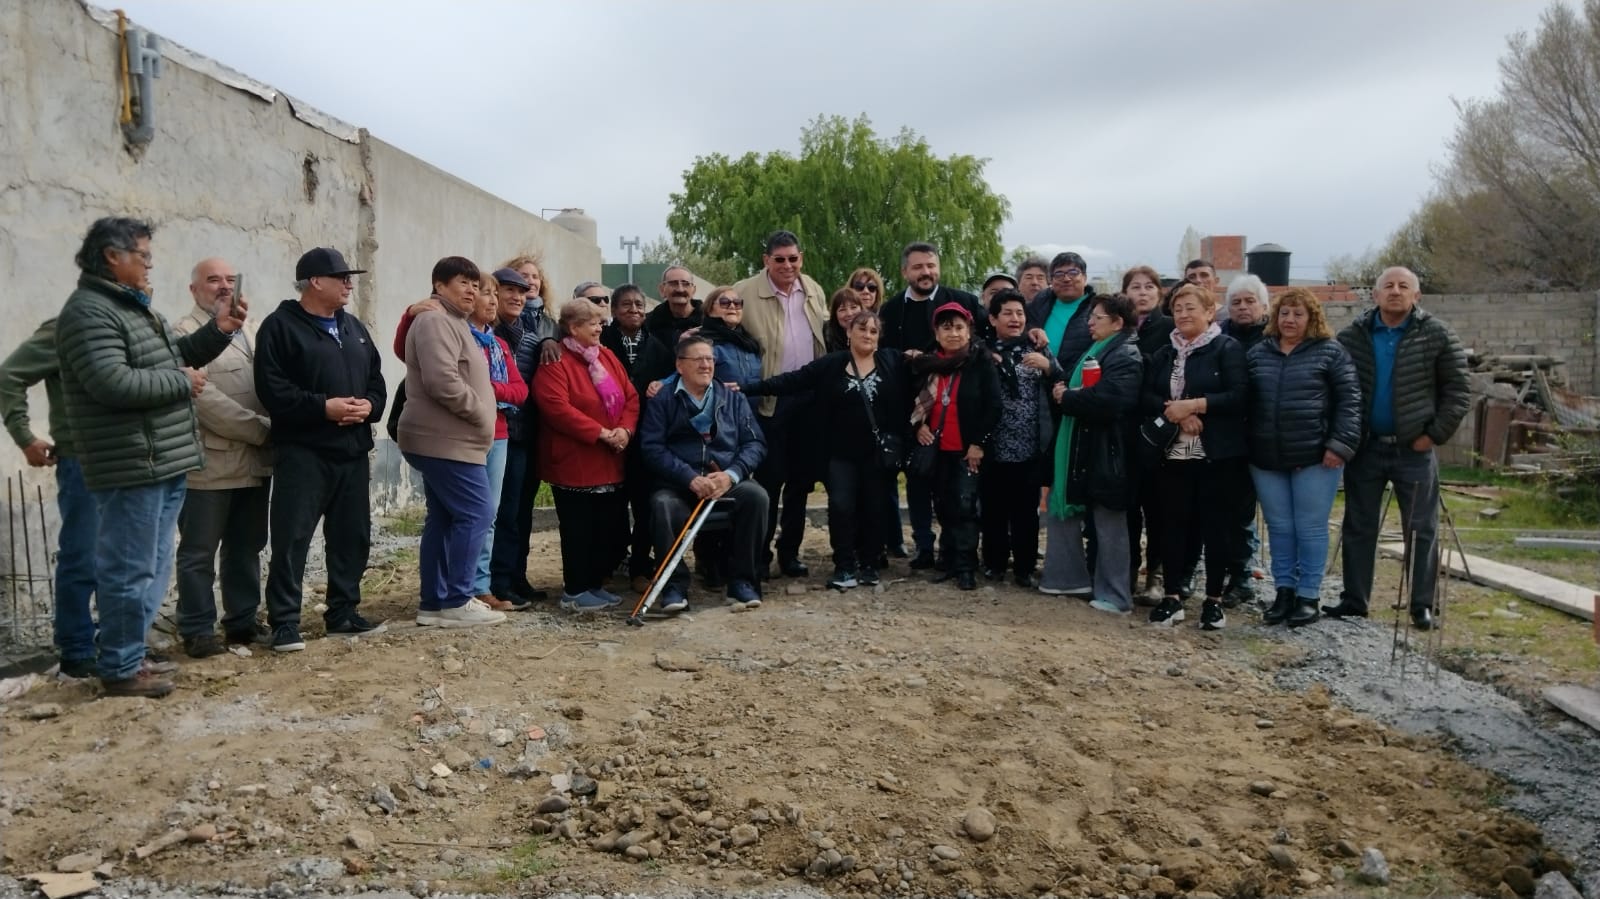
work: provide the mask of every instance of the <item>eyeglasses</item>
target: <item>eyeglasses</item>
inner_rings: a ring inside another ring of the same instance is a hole
[[[122,252],[138,257],[147,266],[151,264],[153,260],[152,254],[146,250],[139,250],[131,248],[117,248]]]
[[[697,364],[715,364],[715,357],[711,355],[696,355],[694,356],[681,356],[677,358],[682,361],[688,361]]]
[[[608,305],[610,302],[610,297],[606,295],[586,296],[585,298],[597,305]]]
[[[694,282],[686,279],[675,279],[671,280],[667,280],[662,283],[668,286],[677,287],[692,287]]]
[[[317,276],[333,279],[345,285],[349,285],[353,284],[353,276],[347,274],[343,275],[331,275]],[[146,260],[148,263],[148,254],[146,254]]]
[[[767,257],[775,263],[787,263],[791,264],[800,262],[801,256],[798,254],[784,256],[776,255],[771,255]]]
[[[1076,268],[1069,268],[1051,272],[1051,280],[1076,278],[1082,276],[1084,272]]]
[[[742,309],[746,303],[741,299],[735,299],[724,297],[718,299],[715,305],[722,308],[738,309]]]
[[[1089,319],[1093,321],[1099,321],[1103,322],[1110,321],[1113,317],[1100,313],[1098,311],[1090,314]]]
[[[880,289],[875,282],[867,281],[854,283],[850,285],[852,289],[859,291],[868,291],[876,293]]]

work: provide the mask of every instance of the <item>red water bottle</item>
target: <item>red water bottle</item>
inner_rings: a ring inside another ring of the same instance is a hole
[[[1084,388],[1092,387],[1099,382],[1101,374],[1101,369],[1097,360],[1090,358],[1083,363],[1081,374],[1081,383]]]

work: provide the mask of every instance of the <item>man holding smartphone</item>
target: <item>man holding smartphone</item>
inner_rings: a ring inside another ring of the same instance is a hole
[[[256,327],[252,322],[234,332],[227,348],[204,368],[208,382],[195,400],[205,459],[204,468],[189,473],[185,501],[178,520],[179,540],[176,556],[178,603],[177,627],[185,653],[195,659],[221,654],[227,649],[216,633],[217,609],[214,588],[220,546],[223,630],[227,643],[245,645],[265,638],[256,631],[256,613],[261,601],[260,555],[267,542],[271,467],[269,418],[256,394],[254,374]],[[211,257],[194,265],[189,286],[195,307],[173,326],[177,334],[190,334],[205,326],[236,297],[242,297],[241,278],[226,260]]]

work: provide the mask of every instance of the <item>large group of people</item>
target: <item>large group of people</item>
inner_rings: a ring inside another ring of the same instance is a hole
[[[107,695],[163,697],[176,662],[145,647],[176,562],[180,645],[198,659],[250,642],[300,651],[306,556],[320,524],[327,570],[325,632],[356,637],[385,629],[360,611],[371,533],[369,450],[382,419],[424,493],[416,624],[448,628],[494,625],[548,597],[527,578],[535,496],[548,483],[560,531],[560,609],[593,613],[622,603],[614,578],[643,594],[698,509],[721,513],[663,585],[655,608],[666,615],[688,610],[695,577],[737,607],[756,608],[771,578],[810,576],[801,554],[808,495],[825,484],[833,590],[878,584],[895,559],[964,590],[1004,580],[1120,616],[1144,603],[1155,626],[1181,623],[1198,587],[1200,628],[1225,628],[1227,612],[1253,596],[1263,514],[1274,594],[1262,620],[1293,627],[1368,614],[1382,494],[1393,483],[1411,549],[1412,624],[1432,627],[1437,474],[1433,448],[1449,439],[1469,407],[1465,357],[1451,329],[1419,307],[1416,275],[1395,267],[1374,284],[1374,305],[1335,336],[1314,293],[1239,275],[1221,291],[1213,265],[1196,259],[1170,291],[1150,266],[1127,270],[1116,293],[1096,293],[1084,257],[1069,251],[988,276],[979,296],[942,284],[937,247],[915,241],[900,256],[903,289],[886,298],[883,276],[864,265],[831,295],[806,273],[799,237],[779,230],[765,241],[760,272],[697,299],[695,277],[680,265],[666,269],[652,310],[641,286],[582,282],[558,305],[537,257],[515,256],[490,274],[460,255],[436,262],[427,298],[406,308],[392,343],[406,376],[391,392],[374,338],[348,307],[357,270],[331,247],[309,249],[295,265],[295,291],[257,324],[226,259],[201,259],[190,272],[194,308],[171,328],[151,307],[152,227],[133,218],[95,221],[76,255],[81,278],[62,308],[0,364],[0,414],[31,465],[55,467],[61,521],[55,635],[63,675],[99,678]],[[1321,605],[1331,511],[1341,479],[1346,491],[1343,594]],[[50,406],[49,440],[32,431],[26,391],[42,380]],[[263,590],[260,552],[272,547]]]

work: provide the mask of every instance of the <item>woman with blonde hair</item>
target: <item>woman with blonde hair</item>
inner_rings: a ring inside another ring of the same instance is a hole
[[[879,311],[883,301],[884,287],[882,278],[877,271],[869,267],[859,267],[852,272],[846,282],[848,287],[857,293],[862,308],[867,311]]]
[[[1251,392],[1249,438],[1251,475],[1267,526],[1276,598],[1263,617],[1265,624],[1298,627],[1318,621],[1320,587],[1329,547],[1328,520],[1344,467],[1360,443],[1361,390],[1352,359],[1333,333],[1314,294],[1302,288],[1292,288],[1273,301],[1263,337],[1245,356]]]

